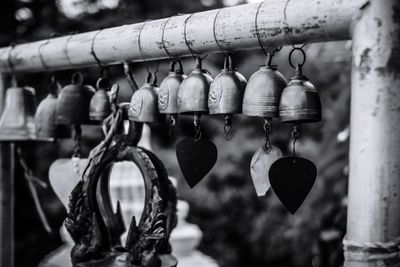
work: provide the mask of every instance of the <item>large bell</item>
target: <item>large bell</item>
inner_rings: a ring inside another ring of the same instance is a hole
[[[243,114],[250,116],[255,116],[268,118],[279,117],[279,103],[282,91],[287,86],[287,82],[284,76],[277,70],[276,66],[272,66],[268,65],[260,66],[259,70],[252,75],[249,80],[246,87],[243,100]]]
[[[109,91],[110,84],[108,80],[103,78],[101,78],[97,81],[96,88],[97,86],[97,91],[92,98],[90,102],[90,106],[89,115],[91,120],[96,121],[102,121],[106,118],[111,114],[111,105],[110,98],[107,92],[108,89]]]
[[[160,113],[165,114],[178,114],[178,106],[177,101],[178,91],[180,86],[182,82],[186,77],[183,73],[182,65],[180,61],[172,61],[170,67],[169,73],[167,77],[162,81],[160,85],[160,89],[158,97],[158,106]],[[179,68],[175,69],[175,64],[179,64]]]
[[[143,86],[140,88],[133,94],[128,115],[129,116],[129,120],[139,122],[163,122],[163,116],[159,113],[158,108],[158,97],[159,87],[156,86],[156,79],[154,74],[149,73]]]
[[[190,73],[186,79],[184,79],[179,88],[177,101],[178,107],[178,112],[182,114],[208,114],[208,96],[210,85],[213,80],[211,76],[204,70],[202,68],[202,63],[200,58],[196,58],[196,67]]]
[[[242,103],[244,91],[247,83],[245,77],[235,70],[233,66],[231,56],[229,55],[225,57],[224,68],[220,74],[216,76],[210,86],[210,90],[208,98],[208,106],[210,114],[237,114],[242,112]]]
[[[80,124],[90,124],[89,111],[90,103],[91,99],[95,93],[95,89],[87,85],[83,85],[83,77],[81,73],[78,72],[73,75],[72,80],[72,84],[66,86],[61,90],[58,101],[57,106],[56,120],[57,124],[69,125]]]
[[[56,111],[58,100],[57,98],[58,84],[53,78],[49,87],[49,93],[46,98],[41,101],[36,111],[35,116],[36,135],[40,138],[66,138],[70,137],[70,130],[64,125],[60,125],[56,124]]]
[[[297,74],[291,78],[286,88],[283,90],[280,102],[279,110],[279,114],[281,122],[301,123],[308,122],[317,122],[321,120],[321,103],[319,93],[315,87],[308,80],[305,76],[301,75],[301,70],[296,70]]]
[[[2,115],[0,119],[0,141],[19,141],[36,139],[34,115],[36,107],[35,90],[30,87],[13,87],[6,90],[5,107]]]

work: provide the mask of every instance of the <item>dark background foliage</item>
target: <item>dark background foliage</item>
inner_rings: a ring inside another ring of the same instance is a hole
[[[308,197],[296,215],[292,216],[283,207],[273,192],[269,191],[265,197],[258,199],[252,184],[249,172],[250,158],[263,142],[262,120],[239,115],[234,118],[234,139],[226,142],[223,137],[223,118],[213,117],[203,118],[204,134],[217,144],[219,151],[218,162],[209,176],[191,191],[185,183],[177,165],[174,148],[178,140],[193,134],[191,118],[182,118],[174,137],[169,137],[165,126],[153,127],[154,149],[164,161],[170,174],[178,179],[179,196],[191,204],[190,221],[199,225],[205,234],[199,249],[216,259],[221,267],[270,266],[279,267],[340,266],[342,262],[341,251],[341,241],[345,232],[347,179],[348,124],[349,116],[349,49],[347,42],[307,45],[308,60],[304,72],[320,91],[323,105],[323,122],[310,125],[304,125],[301,138],[298,144],[298,152],[316,163],[319,175],[317,181]],[[81,12],[73,17],[67,17],[60,7],[60,1],[50,0],[2,0],[0,11],[0,46],[48,38],[53,34],[63,35],[164,17],[172,15],[222,7],[232,1],[212,0],[202,1],[160,0],[120,0],[115,8],[106,8],[100,0],[79,0]],[[43,256],[62,243],[57,233],[65,215],[65,210],[50,189],[39,189],[40,197],[55,233],[49,235],[44,231],[36,214],[28,188],[19,169],[16,184],[16,266],[36,266]],[[73,144],[71,140],[63,140],[56,144],[27,146],[29,164],[35,168],[35,174],[46,181],[48,167],[53,160],[60,157],[71,157]],[[247,51],[238,53],[233,57],[239,71],[249,78],[265,60],[261,51]],[[289,152],[289,126],[273,121],[272,142],[281,148],[285,154]],[[49,78],[48,72],[17,76],[37,89],[38,98],[44,98]],[[97,128],[89,127],[84,129],[84,156],[100,140],[101,134]],[[288,67],[287,59],[289,47],[281,51],[274,60],[286,77],[292,76],[293,70]],[[223,56],[210,54],[206,61],[206,66],[215,77],[222,66]],[[83,69],[88,83],[94,83],[99,74],[98,68]],[[135,64],[134,71],[139,84],[145,79],[144,64]],[[111,68],[111,79],[123,83],[121,65]],[[56,73],[63,85],[69,82],[72,71],[64,71]],[[160,65],[159,80],[166,76],[168,62],[162,61]],[[193,67],[193,60],[187,59],[183,61],[186,72]],[[155,63],[149,63],[151,68],[155,68]]]

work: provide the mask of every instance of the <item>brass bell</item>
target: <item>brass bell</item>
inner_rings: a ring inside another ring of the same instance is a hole
[[[258,71],[251,76],[248,82],[244,93],[243,104],[243,114],[250,116],[255,116],[268,118],[279,117],[279,103],[282,91],[287,86],[287,82],[284,76],[277,70],[276,66],[266,64],[265,66],[261,66]]]
[[[158,97],[158,106],[160,113],[165,114],[178,114],[177,96],[179,88],[182,82],[186,77],[183,73],[182,63],[179,61],[171,61],[170,68],[168,76],[162,81],[160,85],[160,89]],[[178,63],[179,68],[175,70],[175,67]]]
[[[25,87],[11,87],[6,90],[5,107],[2,115],[0,119],[0,141],[19,141],[36,139],[35,123],[34,116],[36,107],[35,92],[34,88],[23,86]]]
[[[73,74],[72,80],[72,84],[65,86],[60,92],[58,101],[57,105],[56,120],[57,124],[69,125],[78,124],[90,124],[89,111],[90,101],[96,91],[92,87],[87,85],[83,85],[83,75],[79,72]]]
[[[317,122],[321,120],[321,103],[319,93],[312,83],[310,83],[306,77],[301,74],[301,67],[298,66],[296,69],[296,75],[291,78],[287,86],[282,93],[279,109],[279,114],[281,122],[294,122],[298,123],[311,122]]]
[[[94,121],[102,121],[106,118],[111,114],[111,105],[110,98],[107,92],[107,88],[108,90],[110,86],[110,84],[108,80],[104,78],[100,78],[97,82],[96,87],[97,87],[97,91],[92,98],[90,102],[90,106],[89,113],[90,119]]]
[[[70,137],[70,131],[66,125],[56,125],[56,110],[58,101],[57,97],[58,85],[57,81],[52,77],[51,83],[49,86],[49,93],[46,98],[41,101],[36,111],[35,116],[36,135],[40,138],[66,138]]]
[[[227,55],[224,61],[224,68],[220,74],[216,76],[210,86],[210,90],[208,98],[208,106],[210,114],[237,114],[242,112],[242,101],[244,93],[245,88],[247,83],[245,77],[235,70],[233,66],[231,56]]]
[[[156,86],[156,76],[152,73],[148,73],[145,84],[135,92],[132,97],[128,114],[129,120],[139,122],[160,122],[163,120],[163,116],[159,113],[158,108],[158,97],[159,87]]]
[[[196,60],[196,67],[190,73],[187,78],[184,79],[179,88],[177,101],[178,107],[178,112],[181,114],[185,114],[189,115],[194,114],[208,114],[208,96],[210,85],[213,80],[211,76],[202,68],[202,60],[197,57]]]

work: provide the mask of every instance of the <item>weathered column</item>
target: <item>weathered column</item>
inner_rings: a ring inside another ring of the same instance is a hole
[[[352,32],[353,38],[353,59],[351,105],[350,169],[348,218],[346,239],[344,243],[346,260],[345,267],[359,267],[400,266],[399,246],[400,228],[400,0],[371,0],[366,2],[355,16]]]

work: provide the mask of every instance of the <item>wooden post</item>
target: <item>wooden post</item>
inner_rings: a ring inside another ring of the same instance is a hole
[[[14,267],[14,180],[15,152],[15,148],[14,144],[1,143],[0,146],[0,267]],[[3,97],[9,81],[5,77],[5,75],[0,75],[0,109],[2,112],[3,106]]]
[[[399,246],[400,228],[400,0],[370,0],[365,3],[356,15],[352,31],[353,35],[353,58],[351,108],[350,165],[349,192],[347,235],[344,243],[345,251],[345,267],[400,266]]]

